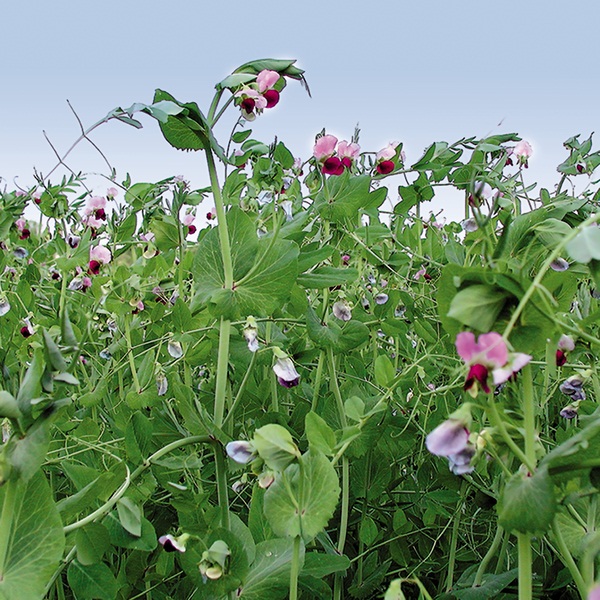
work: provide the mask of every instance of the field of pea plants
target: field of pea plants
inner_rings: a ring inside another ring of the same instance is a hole
[[[69,170],[69,152],[30,189],[0,188],[0,600],[369,600],[600,599],[600,381],[596,360],[600,347],[600,174],[600,154],[582,134],[566,140],[556,182],[531,182],[527,166],[536,159],[535,147],[516,133],[433,142],[418,156],[406,156],[400,136],[381,148],[363,149],[358,129],[339,139],[326,130],[315,132],[312,156],[295,157],[285,145],[285,131],[276,140],[260,140],[260,122],[276,104],[284,112],[286,86],[308,84],[294,60],[263,59],[244,64],[216,85],[213,103],[204,108],[157,89],[152,103],[114,109],[83,132],[78,142],[90,141],[94,130],[112,120],[134,128],[160,127],[167,152],[194,151],[211,185],[194,190],[183,175],[142,183],[108,172],[105,194],[91,193],[84,175]],[[464,204],[464,217],[457,223],[430,211],[430,201],[450,187]],[[232,131],[228,139],[217,139],[216,124]]]

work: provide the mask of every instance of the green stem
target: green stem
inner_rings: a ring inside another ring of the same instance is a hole
[[[528,462],[527,464],[536,465],[536,438],[535,415],[535,399],[533,387],[533,381],[531,365],[527,365],[522,369],[523,387],[523,412],[524,416],[525,444],[525,452]]]
[[[458,542],[458,534],[461,522],[461,518],[464,499],[464,495],[466,488],[466,483],[464,480],[461,485],[460,496],[461,494],[461,500],[458,505],[457,509],[453,518],[453,522],[450,547],[449,551],[447,577],[446,580],[446,592],[449,593],[453,586],[454,573],[456,561],[456,553]]]
[[[531,462],[528,457],[516,444],[508,432],[495,404],[492,394],[488,398],[488,403],[489,411],[486,411],[491,424],[497,428],[503,440],[513,453],[528,469],[532,474],[535,470],[535,462]]]
[[[349,465],[347,457],[342,456],[342,499],[339,535],[337,549],[340,554],[344,553],[345,544],[347,532],[349,513]],[[328,358],[330,377],[330,382],[337,405],[339,418],[342,428],[347,427],[347,421],[344,404],[338,383],[333,350],[330,346],[328,350]],[[334,600],[340,600],[342,596],[343,574],[336,573],[334,584]]]
[[[252,355],[251,360],[245,373],[241,383],[239,387],[235,398],[223,422],[223,428],[228,423],[233,416],[235,410],[242,398],[248,381],[251,374],[254,368],[256,361],[257,354],[255,351]]]
[[[128,359],[131,371],[135,390],[138,394],[141,393],[141,388],[137,372],[133,355],[133,350],[130,327],[130,319],[129,315],[125,315],[124,321],[125,335],[127,346],[127,351]]]
[[[228,369],[231,326],[231,321],[221,318],[219,333],[219,340],[215,389],[214,422],[217,427],[221,428],[223,423],[225,408]]]
[[[560,528],[555,519],[552,526],[552,535],[560,553],[559,558],[567,568],[580,593],[581,598],[587,598],[588,587],[571,554],[565,542]],[[593,581],[588,581],[589,585],[591,585]]]
[[[207,436],[192,436],[169,443],[165,446],[151,455],[131,473],[127,472],[127,476],[124,482],[111,497],[111,498],[98,509],[89,515],[72,524],[68,525],[63,528],[64,532],[67,533],[98,519],[108,513],[131,484],[134,481],[157,460],[176,449],[189,444],[215,444],[214,440]],[[2,521],[0,521],[0,538],[4,530]]]
[[[290,574],[290,589],[289,600],[297,600],[298,596],[298,579],[300,571],[300,560],[301,536],[297,535],[294,539],[293,544],[293,551]]]
[[[481,585],[487,568],[492,558],[496,555],[503,538],[503,527],[497,526],[496,532],[493,541],[488,551],[481,561],[477,570],[472,587],[477,587]]]
[[[532,559],[531,534],[527,533],[517,533],[518,545],[518,600],[532,600]]]
[[[230,527],[229,506],[228,489],[226,476],[227,472],[227,468],[224,455],[221,446],[215,445],[214,449],[216,469],[216,475],[218,502],[221,512],[221,525],[223,528],[228,530]]]
[[[325,360],[325,351],[321,350],[319,356],[315,378],[313,386],[313,397],[311,406],[311,410],[315,413],[317,408],[322,376],[323,369],[323,365]]]

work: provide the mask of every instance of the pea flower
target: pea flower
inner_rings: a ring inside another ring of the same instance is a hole
[[[111,200],[115,198],[118,194],[118,189],[114,187],[110,187],[112,188],[108,188],[106,192],[106,197]]]
[[[345,167],[349,169],[352,167],[353,163],[359,155],[360,151],[360,147],[357,143],[349,142],[344,140],[339,142],[338,146],[337,151],[342,163]]]
[[[20,218],[14,223],[19,233],[19,238],[22,240],[30,238],[30,231],[27,227],[26,219]]]
[[[560,367],[564,365],[567,361],[566,352],[574,350],[575,345],[573,339],[569,336],[563,334],[559,340],[557,345],[556,356],[556,365]]]
[[[351,308],[349,304],[346,300],[341,300],[334,303],[332,310],[335,317],[340,320],[346,322],[351,320],[352,316]]]
[[[182,224],[186,227],[188,231],[187,230],[188,235],[194,234],[197,230],[196,226],[193,224],[195,219],[195,214],[192,212],[188,212],[183,216],[181,220]]]
[[[568,420],[574,419],[577,416],[580,403],[580,400],[576,400],[576,401],[564,407],[560,412],[560,416]]]
[[[258,330],[256,321],[253,316],[249,316],[246,321],[243,331],[243,335],[247,343],[249,351],[254,353],[259,350],[258,334]]]
[[[568,261],[560,257],[557,257],[550,265],[551,268],[555,271],[559,272],[563,272],[569,269],[570,265],[569,265]]]
[[[377,173],[384,175],[391,173],[396,167],[394,160],[395,159],[399,142],[390,142],[387,146],[380,150],[376,155],[376,166],[375,166]],[[401,158],[404,162],[404,154],[401,152]]]
[[[568,396],[574,401],[585,400],[586,396],[583,386],[585,378],[578,374],[577,374],[570,377],[559,386],[560,391],[564,394]]]
[[[208,579],[215,580],[220,578],[225,571],[227,562],[231,554],[231,552],[225,542],[221,540],[216,540],[208,550],[204,551],[201,557],[201,561],[198,566],[204,582]]]
[[[177,551],[183,554],[186,550],[186,543],[190,537],[190,535],[185,533],[177,537],[173,536],[169,534],[159,537],[158,541],[163,547],[166,552],[173,552]]]
[[[256,82],[258,87],[258,91],[262,94],[266,101],[266,108],[272,108],[279,102],[280,96],[279,92],[274,89],[274,85],[279,81],[280,77],[279,72],[268,70],[262,70],[257,76]]]
[[[332,135],[325,135],[318,138],[313,148],[313,155],[321,165],[321,169],[324,174],[335,175],[340,175],[347,169],[351,168],[360,151],[360,146],[356,143],[343,140],[338,143],[338,139]]]
[[[600,583],[595,585],[594,586],[589,592],[587,598],[587,600],[600,600]]]
[[[84,217],[83,221],[85,225],[95,229],[101,227],[106,220],[106,214],[105,210],[106,206],[106,198],[102,197],[91,197],[88,201],[83,211]]]
[[[430,432],[426,438],[426,448],[433,454],[437,456],[448,456],[455,455],[461,452],[466,448],[469,437],[469,431],[466,425],[470,424],[470,418],[455,418],[452,416]]]
[[[246,464],[254,460],[257,456],[256,450],[252,443],[247,441],[239,440],[230,442],[226,446],[226,452],[231,459],[240,464]]]
[[[256,114],[261,114],[263,110],[267,107],[267,99],[260,93],[254,89],[248,86],[245,86],[235,94],[235,97],[239,99],[238,104],[240,107],[242,115],[247,121],[252,121],[256,118]]]
[[[100,268],[103,264],[107,264],[111,261],[112,257],[110,250],[104,246],[98,245],[90,248],[89,273],[96,275],[100,272]]]
[[[476,342],[473,332],[462,332],[457,335],[456,346],[458,354],[466,363],[469,368],[468,374],[463,389],[473,397],[477,396],[479,385],[486,394],[491,392],[488,381],[491,374],[494,386],[507,381],[531,360],[531,356],[526,354],[518,353],[509,354],[505,341],[500,334],[493,332],[481,334]]]
[[[290,357],[278,348],[276,346],[273,350],[277,360],[273,366],[273,370],[277,378],[280,385],[289,388],[297,386],[299,382],[300,377]]]
[[[517,143],[513,149],[513,153],[516,157],[521,165],[528,169],[528,159],[532,156],[533,152],[532,146],[526,140],[522,140]]]

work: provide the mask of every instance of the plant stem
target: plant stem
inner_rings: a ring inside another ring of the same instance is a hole
[[[125,335],[127,346],[127,351],[128,359],[132,375],[133,382],[135,391],[139,394],[141,392],[141,388],[138,376],[136,369],[135,362],[133,355],[133,351],[130,327],[130,315],[125,315],[124,321]]]
[[[508,432],[495,403],[492,395],[490,395],[488,399],[488,406],[490,410],[486,411],[491,424],[497,428],[503,440],[512,451],[515,456],[524,464],[525,464],[530,472],[534,472],[535,468],[535,462],[531,462],[528,457],[516,444]]]
[[[531,365],[527,365],[522,369],[523,387],[523,407],[525,438],[525,454],[528,460],[528,464],[536,466],[536,437],[535,414],[535,399],[533,385],[532,369]]]
[[[527,533],[517,533],[518,545],[518,600],[532,600],[532,559],[531,534]]]
[[[323,365],[325,360],[325,351],[322,349],[319,355],[317,366],[317,369],[313,386],[313,397],[311,406],[311,410],[315,413],[317,408],[322,376],[323,369]]]
[[[552,533],[560,554],[559,558],[567,568],[576,585],[581,596],[581,598],[587,598],[588,588],[565,542],[560,528],[555,519],[552,526]],[[591,585],[592,581],[588,583]]]
[[[342,456],[342,500],[340,522],[340,528],[337,549],[340,555],[343,555],[347,531],[349,512],[349,465],[347,457]],[[336,401],[340,423],[343,429],[347,426],[347,422],[344,405],[337,379],[335,363],[335,357],[331,346],[328,350],[328,357],[330,377],[330,382]],[[340,573],[336,573],[334,587],[334,600],[340,600],[341,596],[343,577]]]
[[[294,539],[293,544],[293,551],[290,574],[290,589],[289,600],[297,600],[298,596],[298,580],[300,569],[300,558],[301,536],[297,535]]]
[[[463,480],[460,491],[461,499],[457,507],[457,509],[453,518],[453,522],[450,547],[448,559],[448,566],[445,592],[450,592],[453,586],[454,573],[456,560],[456,553],[458,542],[458,534],[461,521],[461,517],[464,499],[464,495],[466,488],[466,482]]]
[[[493,541],[488,551],[481,561],[475,576],[472,587],[477,587],[481,585],[487,568],[492,558],[495,556],[502,541],[503,535],[503,527],[497,526],[496,532]]]

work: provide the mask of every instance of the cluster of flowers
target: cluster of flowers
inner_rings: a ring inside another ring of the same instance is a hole
[[[322,174],[339,176],[347,169],[350,170],[360,154],[360,147],[357,143],[344,140],[340,141],[333,135],[327,134],[318,138],[313,148],[313,156],[321,168]],[[398,157],[403,164],[405,157],[403,150],[398,154],[399,142],[391,142],[377,153],[375,159],[375,171],[381,175],[386,175],[394,171],[397,167]]]
[[[269,70],[263,70],[257,75],[255,83],[243,87],[234,94],[237,104],[240,108],[242,115],[246,120],[251,121],[255,119],[257,114],[261,114],[265,108],[272,108],[278,104],[280,97],[279,91],[275,87],[281,77],[278,72]]]
[[[457,335],[456,346],[459,356],[465,361],[468,371],[463,389],[473,397],[477,396],[480,387],[485,394],[491,394],[490,382],[497,387],[515,376],[518,371],[530,362],[532,356],[521,353],[509,353],[506,343],[501,335],[495,332],[481,334],[476,341],[474,334],[470,332],[462,332]],[[458,475],[473,472],[473,460],[477,452],[477,446],[470,431],[471,419],[470,406],[467,402],[434,430],[426,437],[426,446],[432,454],[448,458],[451,471]],[[475,435],[476,441],[481,436]]]

